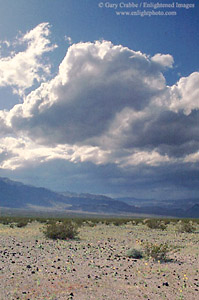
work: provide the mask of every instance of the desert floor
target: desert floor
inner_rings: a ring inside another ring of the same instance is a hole
[[[119,226],[100,224],[93,227],[86,225],[79,228],[79,239],[64,241],[47,239],[42,232],[43,225],[37,222],[33,222],[22,228],[11,228],[7,225],[0,224],[0,300],[21,299],[43,299],[62,299],[87,300],[91,299],[100,300],[104,299],[109,300],[130,299],[128,300],[147,299],[153,300],[164,299],[172,300],[179,299],[194,300],[199,299],[199,224],[195,233],[178,233],[170,223],[165,231],[150,229],[144,224],[133,225],[129,224]],[[141,247],[147,241],[155,244],[166,243],[176,247],[174,252],[169,253],[170,260],[162,262],[144,258],[140,259],[129,258],[125,255],[131,247]]]

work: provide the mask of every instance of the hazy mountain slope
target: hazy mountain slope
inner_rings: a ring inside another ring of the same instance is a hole
[[[44,188],[39,188],[13,181],[6,178],[0,178],[0,207],[17,208],[26,208],[34,206],[35,207],[58,208],[62,209],[66,208],[70,210],[79,210],[91,212],[115,213],[126,212],[134,212],[134,207],[120,201],[117,201],[107,197],[98,195],[97,196],[88,194],[76,194],[66,195],[59,193],[54,192]]]
[[[194,201],[189,200],[189,205],[184,202],[178,200],[179,206],[175,202],[170,201],[166,206],[166,201],[163,203],[159,203],[142,199],[138,205],[138,199],[133,198],[132,205],[129,204],[130,200],[128,198],[128,203],[118,200],[107,197],[103,195],[81,194],[67,192],[65,193],[60,193],[54,192],[45,188],[39,188],[10,180],[7,178],[0,178],[0,207],[8,208],[31,209],[38,209],[36,210],[45,209],[50,209],[55,211],[59,210],[62,211],[67,210],[99,213],[120,214],[128,214],[132,213],[141,214],[146,214],[163,216],[184,217],[190,217],[199,218],[199,204],[195,198]],[[181,204],[185,203],[185,205]]]
[[[62,201],[64,197],[63,196],[44,188],[37,188],[33,186],[25,185],[19,182],[12,181],[6,178],[0,178],[0,206],[5,207],[21,208],[25,208],[28,204],[43,206],[51,207],[52,205],[52,201]]]

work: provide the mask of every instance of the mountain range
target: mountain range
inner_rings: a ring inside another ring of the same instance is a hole
[[[113,198],[102,195],[82,194],[67,192],[61,193],[55,192],[45,188],[28,185],[5,178],[0,177],[0,209],[18,209],[36,212],[42,211],[45,212],[62,212],[71,213],[69,212],[102,214],[127,215],[137,214],[140,215],[152,215],[178,217],[188,217],[199,218],[199,199],[186,199],[157,201],[150,199],[124,198],[113,199]]]

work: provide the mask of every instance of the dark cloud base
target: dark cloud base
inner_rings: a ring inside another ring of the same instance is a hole
[[[113,164],[103,165],[96,165],[89,162],[76,164],[59,160],[48,162],[36,167],[18,169],[14,172],[7,170],[0,170],[0,176],[6,176],[14,180],[22,181],[23,183],[30,184],[37,186],[41,186],[58,191],[68,191],[82,193],[103,194],[117,196],[129,196],[133,197],[159,200],[170,199],[176,200],[175,199],[191,197],[196,198],[199,194],[199,187],[198,183],[199,173],[199,168],[193,165],[190,169],[190,166],[185,164],[181,165],[177,164],[170,167],[151,167],[141,166],[125,170],[118,167]]]

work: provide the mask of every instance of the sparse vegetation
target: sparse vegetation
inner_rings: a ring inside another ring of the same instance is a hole
[[[158,229],[165,230],[167,227],[164,221],[159,219],[149,219],[145,221],[145,224],[151,229]]]
[[[63,222],[53,222],[47,225],[45,229],[43,231],[44,235],[48,238],[56,240],[57,239],[65,240],[70,239],[74,239],[78,234],[77,228],[77,224],[71,221],[67,221]]]
[[[196,228],[193,223],[192,221],[184,220],[180,220],[177,225],[177,228],[178,232],[183,233],[193,233],[196,229]]]
[[[25,227],[27,224],[32,222],[33,220],[33,219],[21,217],[0,217],[0,223],[4,225],[8,225],[11,227],[9,228],[14,228],[15,226],[19,228]]]
[[[171,250],[171,248],[167,243],[155,244],[147,242],[143,245],[144,247],[144,251],[147,257],[148,258],[152,258],[157,261],[166,261],[168,258],[168,254]]]
[[[2,281],[2,299],[23,299],[49,299],[55,295],[56,299],[68,299],[74,297],[80,299],[88,299],[95,294],[97,299],[126,299],[171,298],[171,290],[168,286],[172,288],[173,298],[178,299],[180,294],[181,299],[196,299],[198,292],[198,273],[196,261],[198,260],[198,234],[179,234],[175,231],[180,224],[193,225],[198,233],[198,220],[182,219],[156,219],[156,225],[162,223],[167,225],[167,231],[161,231],[160,227],[149,230],[146,225],[148,220],[132,218],[114,217],[64,217],[9,217],[0,217],[1,263]],[[19,228],[20,222],[29,226]],[[87,288],[89,285],[91,290]]]
[[[17,227],[20,228],[24,227],[28,224],[28,220],[20,220],[22,221],[18,221],[16,224]]]
[[[140,249],[134,248],[132,248],[128,250],[126,254],[126,256],[130,258],[139,259],[143,257],[143,251]]]

